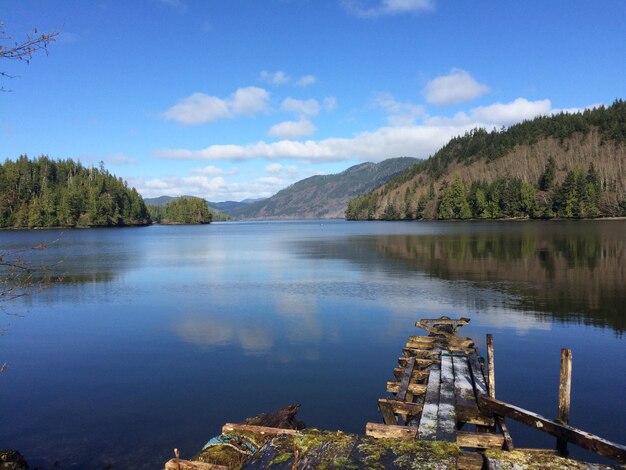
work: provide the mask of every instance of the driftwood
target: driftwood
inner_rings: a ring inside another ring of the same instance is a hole
[[[271,428],[294,429],[304,429],[306,426],[304,422],[295,420],[295,416],[301,404],[293,404],[271,413],[262,413],[254,417],[246,419],[242,424],[267,427]]]

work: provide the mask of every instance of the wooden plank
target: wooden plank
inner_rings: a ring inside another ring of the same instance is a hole
[[[474,389],[478,399],[482,395],[488,395],[488,391],[485,382],[485,380],[482,368],[478,360],[478,354],[469,354],[468,357],[468,363],[470,367],[471,372],[474,385]]]
[[[412,440],[416,438],[417,434],[417,429],[413,427],[407,426],[386,425],[377,423],[366,423],[366,435],[375,438],[393,438],[407,440]]]
[[[626,446],[615,443],[576,428],[550,420],[540,415],[516,406],[485,396],[481,396],[478,401],[481,407],[501,416],[513,419],[534,428],[563,439],[603,456],[613,459],[621,463],[626,463]]]
[[[414,336],[409,336],[408,341],[412,343],[429,344],[435,344],[439,343],[452,345],[466,347],[471,347],[474,345],[474,341],[470,338],[461,338],[457,336],[453,336],[447,341],[443,338],[433,336],[419,335]]]
[[[454,386],[455,378],[452,357],[448,354],[442,353],[441,358],[441,382],[439,396],[439,404],[437,422],[437,440],[452,442],[456,441],[456,424],[455,401],[455,390]]]
[[[456,336],[451,332],[449,332],[443,331],[433,326],[431,326],[424,324],[420,322],[416,322],[416,326],[424,330],[433,335],[441,336],[446,339],[448,340],[453,337]]]
[[[409,383],[407,389],[408,392],[414,395],[420,395],[426,393],[426,385],[422,384],[413,384]],[[401,383],[397,382],[389,381],[387,383],[387,392],[392,393],[398,394],[400,390]]]
[[[438,363],[441,361],[438,359],[428,359],[416,358],[415,362],[415,366],[422,368],[426,368],[431,366],[436,363]],[[408,359],[407,357],[399,357],[398,360],[399,365],[404,366],[402,367],[406,366]]]
[[[411,381],[423,380],[427,379],[429,374],[429,370],[422,370],[414,368],[411,374]],[[394,369],[393,373],[396,378],[400,381],[404,375],[405,367],[399,367]]]
[[[495,374],[493,341],[493,337],[491,334],[487,334],[486,337],[487,348],[488,366],[488,388],[490,398],[495,398]]]
[[[225,434],[239,431],[253,433],[257,434],[274,436],[279,435],[296,435],[300,433],[296,430],[292,429],[276,428],[269,427],[241,424],[225,423],[222,428],[222,433]]]
[[[404,356],[411,358],[411,357],[416,358],[422,358],[426,359],[439,356],[440,353],[439,350],[429,350],[413,348],[403,348],[402,351]]]
[[[453,325],[465,325],[469,323],[470,319],[462,317],[459,319],[440,318],[438,319],[422,319],[415,323],[417,327],[419,323],[430,324]]]
[[[412,372],[415,364],[415,357],[410,357],[405,367],[405,372],[402,378],[398,392],[396,394],[396,399],[403,401],[407,398],[406,397]]]
[[[393,413],[400,413],[414,416],[420,414],[423,408],[423,405],[418,403],[413,403],[388,399],[379,399],[378,401],[379,405],[384,404],[390,408]]]
[[[167,470],[227,470],[231,467],[197,461],[193,461],[180,459],[172,459],[165,463],[164,469]]]
[[[428,343],[424,343],[411,341],[407,341],[406,346],[407,348],[422,349],[426,350],[436,348],[442,349],[446,349],[452,351],[468,354],[475,352],[475,348],[467,346],[453,344],[444,342]]]
[[[560,374],[558,401],[558,418],[561,423],[565,424],[569,424],[570,412],[571,377],[572,371],[572,351],[569,349],[561,349]],[[557,437],[557,448],[561,455],[567,456],[568,452],[567,447],[567,442]]]
[[[513,443],[512,438],[509,432],[508,427],[505,421],[505,418],[501,416],[495,415],[496,421],[502,432],[504,439],[504,444],[503,446],[504,450],[511,451],[515,449]]]
[[[473,382],[467,359],[467,357],[453,357],[454,375],[455,401],[456,408],[459,415],[476,417],[480,416],[480,412],[478,408],[476,398],[474,392]]]
[[[438,365],[433,365],[430,371],[426,394],[424,400],[424,405],[418,428],[418,435],[421,440],[436,440],[437,434],[437,420],[439,404],[440,376],[440,370]]]
[[[384,423],[387,425],[398,425],[398,420],[396,416],[393,408],[387,401],[383,401],[379,400],[378,405],[379,410],[383,416]]]
[[[456,437],[456,443],[461,447],[466,447],[486,449],[501,449],[504,442],[504,438],[501,434],[485,433],[479,433],[457,432]]]

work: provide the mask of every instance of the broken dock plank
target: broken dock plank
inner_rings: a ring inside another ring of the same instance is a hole
[[[466,447],[486,449],[501,449],[504,443],[504,438],[501,434],[487,433],[479,433],[457,432],[456,441],[459,447]]]
[[[410,383],[411,376],[415,365],[415,357],[411,357],[407,362],[404,374],[402,378],[398,392],[396,394],[396,399],[403,401],[407,398],[406,397]]]
[[[513,419],[529,426],[547,433],[592,451],[598,454],[612,459],[622,463],[626,463],[626,446],[612,442],[592,434],[573,427],[550,420],[540,415],[508,403],[486,396],[479,397],[479,403],[482,408],[486,409],[495,414]]]
[[[453,356],[454,377],[455,375],[454,387],[457,421],[465,423],[483,425],[493,425],[493,420],[482,415],[478,407],[468,362],[466,357]]]
[[[455,372],[453,366],[452,357],[448,354],[441,353],[441,367],[439,401],[437,424],[437,440],[453,442],[456,440],[456,423],[455,400],[455,390],[454,386],[455,380]]]
[[[415,439],[417,435],[416,427],[392,425],[387,425],[376,423],[366,423],[366,435],[372,437],[380,439],[389,438],[393,438],[407,440],[411,440]]]
[[[420,395],[425,393],[427,387],[423,384],[413,384],[409,383],[407,386],[407,392],[416,395]],[[387,392],[397,394],[399,393],[401,387],[401,383],[392,381],[387,381]]]
[[[426,394],[424,400],[424,406],[418,428],[418,435],[421,440],[436,440],[437,434],[437,423],[439,403],[440,381],[440,376],[441,372],[438,365],[433,365],[430,371]]]
[[[389,408],[393,413],[397,413],[409,415],[413,415],[414,416],[422,412],[423,406],[422,404],[403,401],[394,400],[390,399],[379,399],[379,408],[381,405]]]
[[[424,370],[416,369],[414,368],[411,374],[411,381],[421,381],[427,379],[429,375],[429,370]],[[404,375],[405,367],[399,367],[394,369],[393,373],[396,378],[400,381]]]

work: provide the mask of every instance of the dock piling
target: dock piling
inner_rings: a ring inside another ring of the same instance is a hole
[[[572,367],[572,350],[564,348],[561,349],[560,362],[560,376],[558,402],[558,419],[563,424],[569,424],[570,412],[571,381]],[[557,449],[562,456],[568,456],[567,440],[557,438]]]

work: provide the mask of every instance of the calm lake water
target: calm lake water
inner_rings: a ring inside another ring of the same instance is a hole
[[[218,223],[207,226],[160,226],[127,229],[1,232],[0,249],[11,250],[47,242],[48,250],[38,253],[38,262],[53,264],[60,260],[64,282],[12,306],[0,316],[0,360],[11,367],[0,375],[0,448],[18,448],[32,464],[48,468],[160,468],[178,446],[184,458],[193,456],[224,424],[295,403],[301,403],[300,417],[309,427],[364,433],[366,421],[381,421],[377,406],[408,335],[423,333],[413,325],[420,318],[465,316],[472,320],[460,333],[475,339],[483,356],[486,333],[494,333],[497,397],[550,417],[556,417],[560,347],[574,349],[571,424],[614,441],[626,443],[626,335],[626,221],[417,223],[325,222]],[[511,423],[515,445],[554,447],[552,437]],[[602,460],[578,449],[573,455],[592,461]]]

